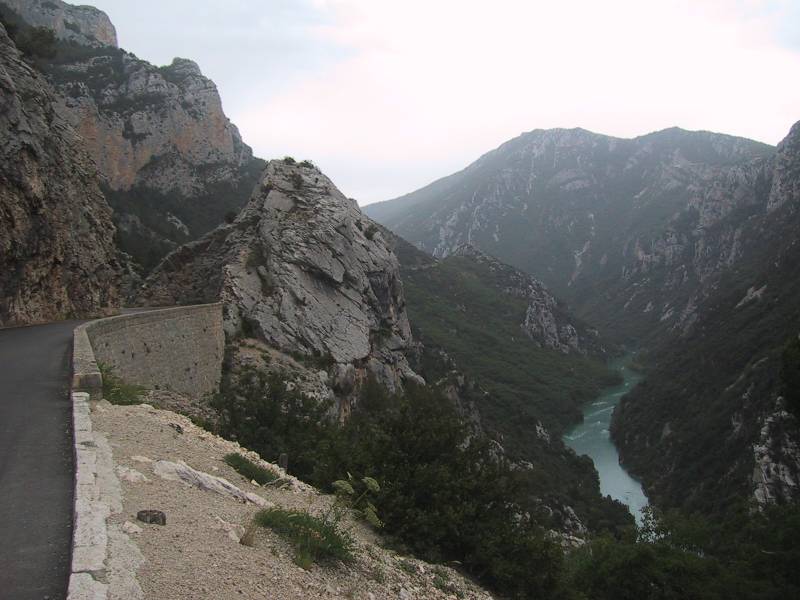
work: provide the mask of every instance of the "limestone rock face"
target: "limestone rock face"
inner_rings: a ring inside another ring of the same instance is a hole
[[[116,30],[107,15],[93,6],[75,6],[59,0],[3,0],[3,3],[9,6],[26,21],[35,27],[45,27],[53,30],[58,38],[89,46],[117,46]]]
[[[177,191],[186,196],[199,192],[209,181],[231,176],[235,170],[252,159],[252,150],[243,143],[237,129],[225,116],[218,91],[214,83],[203,75],[196,63],[176,57],[170,65],[158,68],[122,50],[72,63],[57,71],[69,80],[56,86],[63,96],[65,114],[86,141],[92,155],[112,190],[128,190],[138,183],[146,182],[151,187],[162,192]],[[94,81],[90,75],[100,68],[108,72],[118,81]],[[207,174],[199,172],[203,166],[213,171]]]
[[[83,150],[81,139],[55,109],[55,96],[44,78],[24,61],[0,25],[0,326],[23,324],[70,317],[108,314],[118,308],[119,298],[117,283],[119,266],[113,242],[114,231],[110,210],[99,188],[97,171],[88,154]]]
[[[329,367],[334,389],[352,392],[370,373],[390,389],[400,389],[404,380],[422,381],[408,365],[404,352],[412,343],[397,259],[375,225],[361,213],[355,202],[344,197],[328,178],[309,163],[271,161],[251,199],[233,223],[219,228],[196,242],[183,246],[168,256],[147,280],[139,299],[145,303],[188,303],[221,298],[225,305],[225,326],[229,337],[241,334],[258,337],[283,352],[303,354]]]
[[[147,269],[152,268],[164,255],[182,243],[195,239],[222,223],[229,213],[235,214],[245,204],[263,167],[224,113],[217,88],[191,59],[175,58],[169,66],[157,67],[117,47],[115,41],[75,40],[83,46],[60,40],[56,58],[39,64],[59,96],[58,109],[79,134],[103,178],[102,189],[113,210],[120,248]],[[91,11],[61,3],[23,1],[10,3],[26,23],[51,27],[59,37],[71,41],[77,27],[68,26],[64,36],[62,22],[51,18],[55,11],[60,15]]]
[[[105,53],[62,65],[51,65],[49,73],[60,94],[62,112],[85,140],[88,149],[105,179],[106,194],[115,212],[115,219],[121,231],[122,248],[146,267],[152,267],[165,254],[179,244],[198,237],[222,222],[228,212],[237,212],[246,202],[263,164],[243,142],[237,129],[225,115],[217,88],[191,60],[176,58],[170,65],[158,68],[121,50],[109,49]]]

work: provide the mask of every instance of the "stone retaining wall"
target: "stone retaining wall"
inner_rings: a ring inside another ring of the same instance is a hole
[[[76,329],[73,356],[73,390],[87,391],[93,398],[97,398],[103,384],[97,364],[102,362],[124,381],[154,389],[166,389],[199,398],[217,390],[220,382],[225,340],[222,325],[222,304],[203,305],[146,311],[93,321]]]
[[[103,435],[92,430],[90,399],[102,399],[102,376],[97,363],[106,364],[120,377],[127,382],[157,389],[169,389],[195,397],[201,397],[218,389],[221,376],[224,347],[221,303],[147,311],[101,319],[76,327],[73,338],[72,387],[74,445],[76,470],[73,538],[68,600],[105,600],[115,596],[109,585],[109,551],[110,539],[107,518],[122,510],[119,483],[114,472],[111,448]],[[137,583],[124,594],[125,600],[140,600],[141,590]]]

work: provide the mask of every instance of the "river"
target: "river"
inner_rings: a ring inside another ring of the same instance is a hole
[[[605,389],[598,398],[586,404],[583,409],[584,422],[571,430],[564,436],[564,442],[579,455],[587,455],[592,459],[599,474],[601,495],[609,496],[626,504],[638,523],[641,523],[642,516],[641,511],[648,503],[640,483],[628,474],[619,464],[619,453],[610,438],[609,429],[612,414],[621,397],[629,391],[642,379],[642,375],[628,368],[633,355],[629,355],[611,362],[610,367],[619,372],[623,379],[621,384]]]

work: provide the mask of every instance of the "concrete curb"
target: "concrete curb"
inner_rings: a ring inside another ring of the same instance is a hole
[[[102,501],[97,469],[97,444],[94,437],[90,415],[90,395],[84,392],[72,392],[75,459],[76,469],[72,564],[68,595],[68,600],[99,600],[107,598],[108,585],[105,580],[105,563],[108,551],[108,535],[106,521],[111,512],[108,504]]]
[[[102,396],[102,378],[87,331],[91,323],[87,323],[77,327],[74,331],[73,337],[72,382],[71,387],[73,391],[87,392],[93,400],[99,400]]]

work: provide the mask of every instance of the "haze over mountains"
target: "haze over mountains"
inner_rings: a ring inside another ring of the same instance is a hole
[[[776,440],[770,430],[793,418],[783,411],[780,350],[800,332],[800,314],[796,303],[798,199],[798,123],[778,148],[720,134],[669,129],[626,141],[581,130],[534,130],[502,145],[463,170],[398,199],[365,207],[365,212],[400,235],[436,256],[447,256],[467,242],[542,279],[582,317],[611,339],[646,350],[646,361],[655,371],[625,403],[615,420],[614,436],[621,444],[624,460],[645,482],[650,496],[666,503],[714,511],[747,493],[784,502],[795,498],[798,460],[794,427],[786,427]]]

